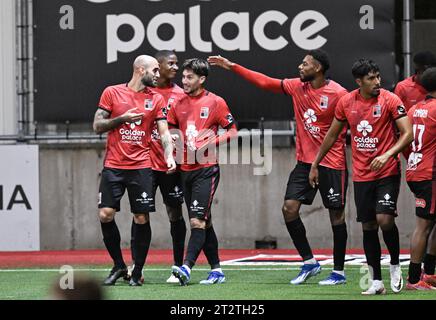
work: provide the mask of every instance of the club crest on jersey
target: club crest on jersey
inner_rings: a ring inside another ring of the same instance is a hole
[[[200,116],[201,119],[205,119],[208,118],[209,114],[209,108],[207,107],[201,107]]]
[[[145,99],[144,105],[144,109],[147,110],[152,110],[153,108],[153,103],[151,99]]]
[[[402,105],[401,105],[397,107],[398,114],[401,115],[402,115],[406,114],[406,110],[404,106]]]
[[[377,105],[373,106],[373,117],[381,117],[381,107],[380,105]]]
[[[323,109],[327,109],[328,107],[328,96],[321,96],[320,101],[320,108]]]

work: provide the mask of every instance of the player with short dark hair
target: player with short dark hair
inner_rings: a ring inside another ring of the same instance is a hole
[[[218,251],[218,241],[212,223],[211,209],[213,197],[216,191],[220,177],[220,172],[214,147],[226,142],[237,134],[236,124],[224,99],[206,90],[204,84],[209,73],[209,64],[204,60],[195,58],[186,60],[183,65],[183,74],[182,78],[183,88],[186,94],[168,114],[168,123],[179,130],[184,152],[180,167],[182,176],[185,200],[189,213],[191,233],[183,266],[172,266],[172,272],[179,280],[181,285],[187,285],[190,280],[191,271],[202,249],[212,269],[207,279],[199,283],[207,285],[225,282],[225,276],[221,269]],[[217,136],[218,126],[227,130],[225,134]]]
[[[311,165],[333,119],[337,101],[348,92],[335,81],[326,79],[326,72],[330,66],[328,55],[321,49],[308,51],[298,68],[300,74],[300,78],[286,79],[281,80],[269,77],[263,74],[249,70],[220,56],[211,56],[208,60],[212,64],[234,72],[262,89],[292,96],[296,123],[297,127],[296,152],[297,164],[290,174],[284,199],[282,211],[287,229],[294,244],[304,263],[299,274],[291,280],[291,284],[300,284],[321,272],[321,267],[314,257],[306,235],[306,229],[300,217],[300,208],[302,204],[311,205],[319,188],[314,189],[310,186],[307,179]],[[345,144],[346,128],[344,128],[332,149],[321,164],[321,176],[319,189],[324,205],[328,210],[333,234],[333,248],[334,266],[332,271],[327,278],[319,282],[320,285],[334,285],[346,283],[344,268],[347,234],[344,211],[348,178],[345,156]]]
[[[403,101],[406,108],[408,110],[414,105],[419,102],[425,99],[427,92],[423,86],[422,87],[421,79],[423,72],[428,68],[436,66],[436,56],[432,52],[428,51],[423,51],[416,54],[413,59],[415,72],[412,76],[408,77],[402,81],[398,82],[395,88],[395,94]]]
[[[436,253],[435,221],[436,217],[436,139],[436,68],[429,68],[422,74],[421,83],[428,93],[427,97],[409,110],[408,115],[413,127],[414,140],[411,145],[408,158],[408,165],[406,171],[406,179],[410,189],[414,193],[416,200],[416,226],[411,239],[411,258],[409,266],[408,279],[406,288],[410,290],[432,290],[436,287],[435,264],[430,261],[431,256],[435,257]],[[427,258],[427,262],[424,266],[424,272],[421,271],[422,262]],[[424,259],[426,249],[427,247],[427,254]],[[432,232],[433,235],[429,237]]]
[[[394,292],[399,292],[403,286],[399,256],[400,252],[399,233],[394,219],[397,215],[396,205],[400,186],[400,161],[398,155],[413,139],[411,125],[401,100],[394,94],[381,88],[381,79],[378,65],[373,61],[366,59],[360,59],[352,66],[352,73],[359,88],[342,97],[336,106],[335,117],[314,161],[311,168],[309,178],[310,183],[314,188],[319,182],[318,166],[335,142],[348,122],[351,133],[354,190],[357,213],[357,221],[362,223],[364,250],[373,280],[371,286],[361,294],[368,295],[385,294],[386,290],[382,281],[380,260],[381,256],[381,248],[378,236],[378,227],[382,229],[384,241],[389,251],[391,258],[390,272],[391,276],[391,287]],[[394,128],[394,124],[398,127],[400,134],[398,140]]]
[[[162,96],[149,89],[156,86],[159,75],[159,64],[155,58],[145,55],[141,55],[136,58],[133,64],[133,74],[131,80],[127,83],[107,87],[103,92],[94,119],[93,128],[97,134],[108,132],[106,152],[99,191],[99,213],[104,243],[114,263],[113,267],[109,275],[104,281],[103,285],[114,285],[119,278],[127,276],[127,268],[122,255],[120,244],[121,237],[114,218],[116,212],[120,210],[120,201],[127,188],[133,218],[132,225],[132,255],[134,259],[134,268],[129,282],[129,286],[140,286],[142,273],[151,240],[151,230],[149,220],[149,212],[155,211],[153,192],[153,182],[149,149],[151,130],[156,120],[164,151],[168,172],[172,172],[177,168],[173,156],[173,147],[165,115],[163,113],[165,102]]]
[[[179,170],[168,176],[164,154],[158,131],[156,126],[153,131],[150,149],[154,182],[154,192],[159,187],[165,204],[171,227],[170,231],[172,236],[174,265],[182,266],[183,262],[185,240],[186,234],[186,226],[182,211],[183,195],[183,190],[181,178]],[[157,85],[153,90],[161,94],[164,98],[166,102],[165,115],[184,95],[183,89],[173,82],[178,70],[178,58],[174,51],[166,50],[162,50],[156,53],[155,57],[158,61],[160,66],[160,76],[157,81]],[[179,283],[178,279],[172,275],[167,279],[167,283]]]

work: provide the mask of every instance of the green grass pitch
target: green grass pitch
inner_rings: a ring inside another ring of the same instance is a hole
[[[388,269],[383,268],[383,277],[388,294],[384,296],[362,296],[359,283],[364,274],[360,273],[360,267],[346,267],[347,284],[336,286],[319,286],[317,282],[327,276],[332,267],[324,266],[321,274],[308,280],[307,283],[297,286],[288,283],[298,272],[298,268],[282,266],[264,266],[260,267],[244,266],[227,266],[223,267],[227,280],[224,284],[209,286],[200,285],[199,281],[207,277],[208,267],[203,265],[198,265],[193,269],[190,285],[183,287],[176,284],[168,284],[164,282],[170,274],[170,265],[151,265],[144,268],[145,284],[141,287],[130,287],[121,278],[114,287],[103,287],[105,299],[122,300],[262,300],[391,300],[436,300],[436,291],[408,291],[404,289],[401,293],[395,294],[390,290]],[[0,300],[39,300],[47,299],[49,288],[61,274],[58,269],[0,269]],[[76,272],[84,272],[100,281],[108,274],[109,266],[88,267],[84,266],[74,266]],[[407,267],[403,267],[403,275],[406,279]]]

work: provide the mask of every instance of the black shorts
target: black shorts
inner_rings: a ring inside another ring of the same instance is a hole
[[[409,189],[415,194],[416,216],[421,218],[429,220],[436,220],[435,208],[436,206],[436,180],[429,180],[425,181],[418,181],[416,182],[412,181],[408,182]]]
[[[185,198],[186,203],[189,215],[189,218],[195,218],[208,221],[210,218],[210,214],[213,197],[217,189],[220,177],[219,165],[214,166],[191,171],[185,171],[181,173]]]
[[[285,200],[295,200],[299,201],[303,204],[309,205],[312,204],[317,192],[318,188],[320,192],[324,206],[329,209],[342,209],[345,207],[346,195],[348,184],[348,174],[347,170],[336,170],[323,166],[319,166],[319,185],[314,189],[309,183],[309,176],[311,165],[303,162],[298,162],[294,169],[290,174],[287,185]]]
[[[120,201],[124,194],[127,187],[127,189],[132,214],[141,214],[155,211],[155,206],[153,192],[153,180],[151,168],[130,170],[109,168],[104,168],[102,171],[99,193],[99,199],[98,208],[113,208],[120,212]]]
[[[389,214],[397,216],[397,202],[400,186],[400,175],[395,175],[372,181],[358,182],[354,182],[354,193],[357,212],[357,221],[363,223],[377,220],[376,219],[376,214]]]
[[[183,202],[183,192],[181,179],[180,172],[176,172],[172,174],[167,174],[166,172],[162,171],[153,170],[153,195],[155,195],[158,186],[160,190],[163,198],[164,203],[168,206],[172,207],[176,207],[180,206]]]

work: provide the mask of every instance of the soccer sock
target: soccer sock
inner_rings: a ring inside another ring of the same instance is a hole
[[[203,229],[198,228],[194,228],[192,229],[191,230],[191,234],[188,245],[186,257],[184,263],[186,265],[190,268],[192,269],[192,268],[195,264],[198,257],[204,245],[206,236],[206,231]]]
[[[435,273],[435,268],[436,256],[427,253],[424,258],[424,270],[425,274],[430,275],[434,275]]]
[[[112,222],[104,223],[101,222],[101,227],[103,236],[103,240],[106,247],[114,263],[114,266],[118,268],[126,268],[122,255],[120,244],[121,240],[119,230],[114,220],[110,221]]]
[[[205,242],[203,247],[203,251],[212,269],[220,268],[220,263],[218,251],[218,241],[213,226],[210,227],[206,229],[206,233]]]
[[[417,283],[420,279],[421,275],[421,263],[416,263],[410,262],[409,266],[408,275],[408,279],[409,283],[413,284]]]
[[[180,266],[183,264],[184,248],[185,241],[186,235],[186,228],[185,221],[182,216],[179,220],[170,222],[171,226],[171,232],[173,247],[173,256],[175,265]]]
[[[133,243],[133,248],[135,259],[135,265],[134,269],[131,276],[135,279],[139,279],[142,273],[142,269],[145,263],[148,252],[150,245],[152,232],[151,231],[150,222],[143,224],[138,224],[134,223],[133,227],[135,236]]]
[[[395,223],[392,228],[390,230],[386,231],[382,231],[384,240],[390,254],[390,264],[393,265],[398,265],[399,263],[400,246],[399,239],[399,232],[397,227]]]
[[[347,230],[346,225],[344,222],[343,224],[332,226],[334,244],[333,249],[334,267],[333,271],[343,271],[344,269],[345,256],[346,252],[347,236]]]
[[[303,260],[303,261],[308,260],[314,258],[309,244],[306,235],[306,230],[300,218],[296,218],[298,219],[286,223],[287,228],[290,235],[296,248]]]
[[[135,221],[134,223],[134,219],[132,219],[131,230],[131,239],[130,243],[131,247],[131,254],[132,262],[134,265],[135,259],[134,251],[133,249],[133,245],[135,237],[135,232],[136,228],[134,227]]]
[[[367,261],[368,265],[372,268],[373,272],[373,280],[382,280],[381,273],[381,264],[380,260],[381,256],[381,248],[378,235],[378,230],[363,230],[363,242],[365,254]]]

